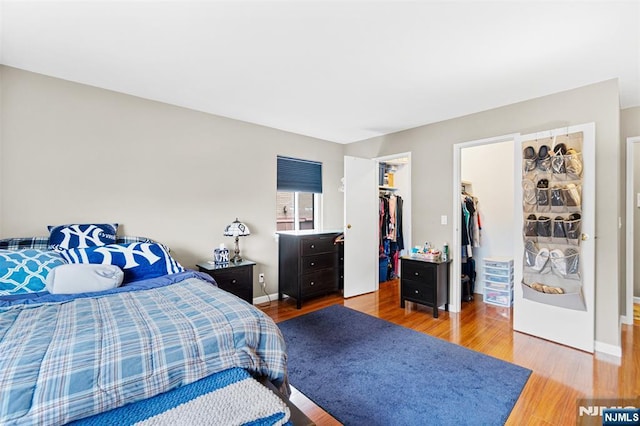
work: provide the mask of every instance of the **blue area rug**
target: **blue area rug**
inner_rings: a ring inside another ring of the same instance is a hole
[[[339,305],[335,305],[278,324],[287,342],[290,383],[345,425],[501,425],[506,421],[530,374],[530,370],[509,363]]]

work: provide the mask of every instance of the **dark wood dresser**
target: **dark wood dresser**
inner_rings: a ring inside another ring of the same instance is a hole
[[[296,307],[300,309],[304,299],[339,291],[342,271],[341,243],[337,243],[336,239],[342,235],[341,231],[284,231],[279,233],[279,279],[278,296],[281,301],[284,294],[296,299]]]
[[[438,318],[438,307],[444,305],[446,311],[448,311],[449,297],[449,266],[452,261],[430,261],[406,257],[402,257],[400,274],[401,276],[401,307],[404,308],[405,304],[405,300],[433,307],[433,317]]]

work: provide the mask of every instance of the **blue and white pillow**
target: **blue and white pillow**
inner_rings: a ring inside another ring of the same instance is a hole
[[[161,244],[155,243],[136,242],[127,244],[113,244],[102,246],[95,246],[87,248],[75,248],[60,252],[62,256],[68,263],[83,263],[116,265],[122,269],[124,273],[123,284],[132,282],[180,272],[185,270],[176,260],[171,257]]]
[[[0,250],[0,295],[24,294],[44,291],[45,289],[47,275],[55,267],[66,263],[59,254],[49,250],[25,249],[23,250]]]
[[[75,248],[86,248],[94,246],[102,246],[116,243],[116,235],[119,224],[113,223],[108,224],[69,224],[54,226],[47,226],[50,232],[49,241],[49,248],[57,251]]]

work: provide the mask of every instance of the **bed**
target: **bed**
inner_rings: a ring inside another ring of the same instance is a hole
[[[174,424],[177,418],[192,424],[288,424],[290,412],[285,402],[255,379],[269,380],[284,396],[288,394],[285,345],[281,333],[273,321],[260,310],[218,287],[209,275],[182,268],[171,256],[167,248],[146,238],[116,237],[113,231],[113,241],[88,247],[51,248],[51,236],[0,240],[0,260],[5,260],[5,269],[0,268],[0,322],[0,424],[112,424],[116,419],[118,424]],[[124,284],[97,291],[82,291],[82,284],[74,281],[72,293],[58,292],[52,271],[75,268],[74,264],[108,264],[117,265],[124,273]],[[8,278],[6,262],[19,265],[40,277],[51,274],[40,291],[21,287]],[[158,260],[167,271],[142,274],[129,267],[132,259],[139,265],[141,253]],[[14,256],[25,256],[30,259],[17,261]],[[118,258],[122,247],[130,249]]]

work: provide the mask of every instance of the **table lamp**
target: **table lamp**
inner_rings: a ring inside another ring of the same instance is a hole
[[[240,256],[239,243],[239,236],[246,236],[250,235],[250,231],[247,225],[241,222],[236,218],[236,220],[227,226],[224,231],[224,236],[231,236],[235,237],[235,242],[234,257],[230,260],[235,263],[243,261]]]

